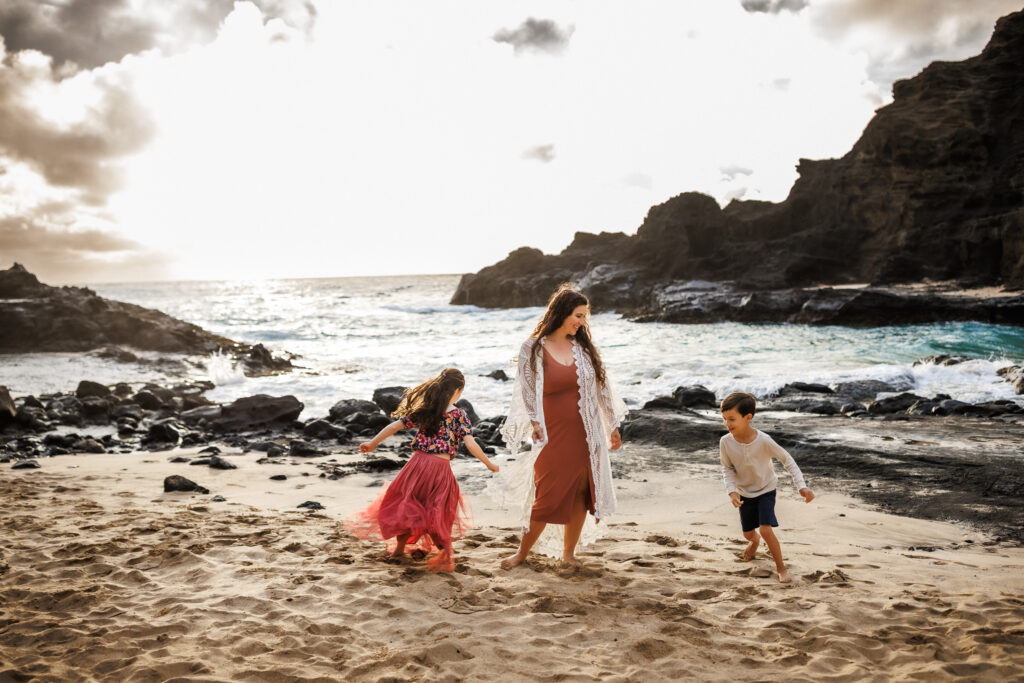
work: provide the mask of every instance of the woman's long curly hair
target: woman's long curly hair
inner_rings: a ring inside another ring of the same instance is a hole
[[[531,335],[538,343],[533,344],[530,361],[532,367],[536,370],[536,360],[541,347],[539,340],[557,330],[579,305],[587,306],[589,310],[589,299],[569,283],[563,283],[557,287],[549,299],[546,311]],[[599,381],[603,385],[605,381],[605,373],[599,353],[591,338],[589,322],[585,321],[575,334],[575,338],[590,358]]]
[[[392,413],[393,417],[406,416],[422,431],[429,435],[436,435],[441,425],[444,414],[455,392],[464,388],[465,378],[462,372],[455,368],[446,368],[438,376],[405,391],[397,409]]]

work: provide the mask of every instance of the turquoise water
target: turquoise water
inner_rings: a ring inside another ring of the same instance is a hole
[[[301,355],[299,372],[271,378],[246,378],[223,359],[188,359],[185,375],[211,378],[219,385],[210,396],[224,400],[253,393],[294,394],[306,403],[305,418],[323,414],[339,398],[369,397],[375,387],[416,383],[449,364],[463,368],[470,380],[465,394],[483,415],[505,413],[511,385],[480,376],[498,368],[511,372],[508,363],[540,317],[541,309],[485,309],[447,304],[459,278],[455,276],[404,277],[128,284],[92,286],[102,296],[154,308],[231,338]],[[683,384],[704,384],[720,395],[740,388],[765,397],[789,381],[832,383],[855,379],[881,379],[924,394],[947,393],[962,400],[1019,399],[995,371],[1002,366],[1024,363],[1024,329],[963,322],[878,328],[815,327],[803,325],[722,323],[694,325],[631,322],[613,314],[598,314],[592,319],[592,330],[611,374],[629,404],[636,405]],[[83,377],[101,381],[161,379],[152,368],[120,366],[75,354],[11,357],[0,378],[18,394],[71,388]],[[975,360],[955,366],[912,365],[917,358],[941,353],[971,356]]]

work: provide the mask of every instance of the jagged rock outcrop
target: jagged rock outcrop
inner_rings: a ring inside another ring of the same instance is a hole
[[[43,284],[20,264],[15,263],[10,269],[0,271],[0,353],[13,353],[47,351],[88,351],[102,347],[127,346],[143,350],[190,354],[228,353],[242,362],[248,375],[256,375],[287,371],[293,368],[289,359],[273,357],[261,343],[254,346],[233,341],[157,311],[132,304],[105,299],[86,287],[54,287]],[[139,360],[128,352],[124,361]]]
[[[853,148],[842,159],[799,160],[799,178],[782,203],[734,201],[722,210],[711,196],[686,192],[652,208],[635,235],[578,233],[564,252],[553,256],[525,247],[512,252],[504,261],[463,277],[451,302],[495,307],[541,305],[558,282],[574,280],[600,307],[657,319],[673,319],[661,312],[675,301],[673,289],[698,281],[729,282],[733,293],[772,292],[778,301],[767,301],[762,309],[728,306],[700,319],[788,320],[810,299],[800,291],[823,285],[875,284],[857,291],[868,296],[892,294],[882,286],[925,281],[1024,288],[1024,67],[1024,11],[1000,18],[990,42],[981,54],[961,62],[934,62],[912,79],[897,81],[893,87],[894,102],[878,110]],[[912,292],[903,294],[913,306],[937,306],[934,318],[943,319],[948,301],[919,301]],[[1024,323],[1020,299],[1000,322]],[[822,301],[825,308],[844,305],[839,295]],[[810,322],[835,322],[821,315]],[[983,309],[974,318],[987,319]]]

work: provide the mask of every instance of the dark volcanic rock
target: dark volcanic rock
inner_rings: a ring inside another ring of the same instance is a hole
[[[306,501],[296,506],[299,508],[305,508],[311,510],[322,510],[326,508],[323,505],[316,501]]]
[[[40,464],[36,460],[32,459],[18,460],[14,465],[12,465],[11,469],[36,469],[41,468]]]
[[[898,395],[876,400],[870,402],[867,407],[868,412],[872,414],[890,414],[892,413],[905,412],[917,402],[928,400],[923,397],[910,393],[902,393]]]
[[[154,423],[150,425],[147,431],[147,435],[144,440],[145,443],[156,443],[173,445],[177,445],[180,440],[182,435],[182,431],[180,427],[173,418],[168,418]]]
[[[217,405],[211,405],[197,407],[181,412],[179,418],[187,424],[198,424],[206,422],[214,422],[222,416],[221,406]]]
[[[652,208],[635,235],[578,233],[571,244],[557,256],[524,247],[513,251],[505,260],[462,278],[451,303],[497,307],[542,305],[559,281],[575,281],[599,309],[613,309],[646,320],[697,322],[726,320],[858,325],[964,320],[1024,324],[1024,296],[968,295],[956,288],[923,290],[887,287],[896,283],[949,282],[1024,287],[1024,127],[1019,123],[1024,115],[1024,11],[1002,17],[982,54],[960,62],[934,62],[913,78],[893,84],[894,102],[879,109],[851,150],[840,159],[798,161],[798,179],[783,203],[733,201],[723,211],[710,196],[686,192]],[[876,285],[818,290],[819,285],[851,285],[858,282]]]
[[[310,457],[314,457],[326,455],[327,454],[316,447],[316,446],[304,440],[298,439],[290,441],[289,448],[289,453],[293,456]]]
[[[491,378],[500,381],[504,382],[511,381],[511,378],[506,374],[504,370],[498,369],[484,375],[483,376]]]
[[[855,400],[873,399],[880,393],[887,393],[906,390],[910,388],[909,384],[899,386],[877,380],[857,380],[840,383],[835,386],[834,392],[839,395]]]
[[[305,405],[292,395],[276,397],[261,394],[253,396],[241,398],[221,408],[221,417],[213,421],[213,427],[220,431],[234,431],[278,424],[279,425],[288,424],[297,419]]]
[[[16,262],[10,269],[0,271],[0,352],[15,353],[46,351],[87,351],[104,347],[129,346],[137,349],[201,355],[223,352],[243,361],[253,374],[291,370],[290,360],[273,358],[260,344],[254,347],[219,336],[155,310],[103,298],[90,289],[77,287],[52,287],[41,283]],[[126,357],[112,351],[112,359],[140,362],[137,356]]]
[[[77,440],[71,447],[73,451],[92,453],[97,454],[106,452],[106,448],[98,440],[88,437]]]
[[[177,475],[172,475],[165,478],[164,483],[164,492],[180,491],[185,492],[197,492],[203,494],[208,494],[209,490],[184,477]]]
[[[6,386],[0,386],[0,423],[14,418],[17,412],[14,402]]]
[[[209,466],[215,469],[228,470],[237,469],[236,465],[217,455],[212,455],[209,459]]]
[[[390,386],[376,389],[373,394],[373,402],[387,415],[391,415],[397,408],[407,387],[399,386]]]
[[[81,380],[77,388],[75,394],[80,399],[91,397],[98,397],[102,398],[110,395],[111,393],[107,386],[94,382]]]
[[[357,463],[353,466],[356,471],[378,473],[402,468],[405,463],[399,460],[394,460],[387,458],[372,458],[365,461]]]
[[[825,385],[819,384],[799,382],[793,382],[785,385],[778,392],[778,396],[787,396],[797,394],[817,393],[826,394],[836,393],[831,388]]]
[[[691,411],[680,412],[658,409],[633,411],[619,429],[623,441],[628,441],[657,444],[686,451],[691,451],[716,446],[725,430],[720,421],[707,418]]]
[[[672,396],[679,407],[694,408],[700,407],[713,408],[718,408],[719,404],[714,393],[702,385],[694,385],[677,387],[673,392]]]
[[[316,439],[343,439],[351,436],[345,428],[336,426],[325,420],[321,419],[317,419],[303,426],[303,436]]]
[[[1017,394],[1024,394],[1024,368],[1016,366],[1011,366],[997,370],[997,373],[1012,385]]]
[[[355,413],[376,413],[380,412],[379,406],[374,402],[357,399],[343,399],[330,408],[329,413],[330,419],[336,422],[342,421],[349,416]]]
[[[461,399],[454,405],[466,412],[471,424],[475,424],[480,421],[480,419],[472,405],[467,399]]]

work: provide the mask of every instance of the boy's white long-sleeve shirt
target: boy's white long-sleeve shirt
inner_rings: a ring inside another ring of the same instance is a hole
[[[720,439],[720,451],[723,477],[727,493],[737,492],[744,497],[751,498],[767,493],[777,488],[778,479],[775,474],[772,462],[773,457],[780,461],[793,478],[798,490],[807,487],[802,474],[791,455],[768,435],[755,429],[756,436],[749,444],[743,444],[736,440],[730,432]]]

